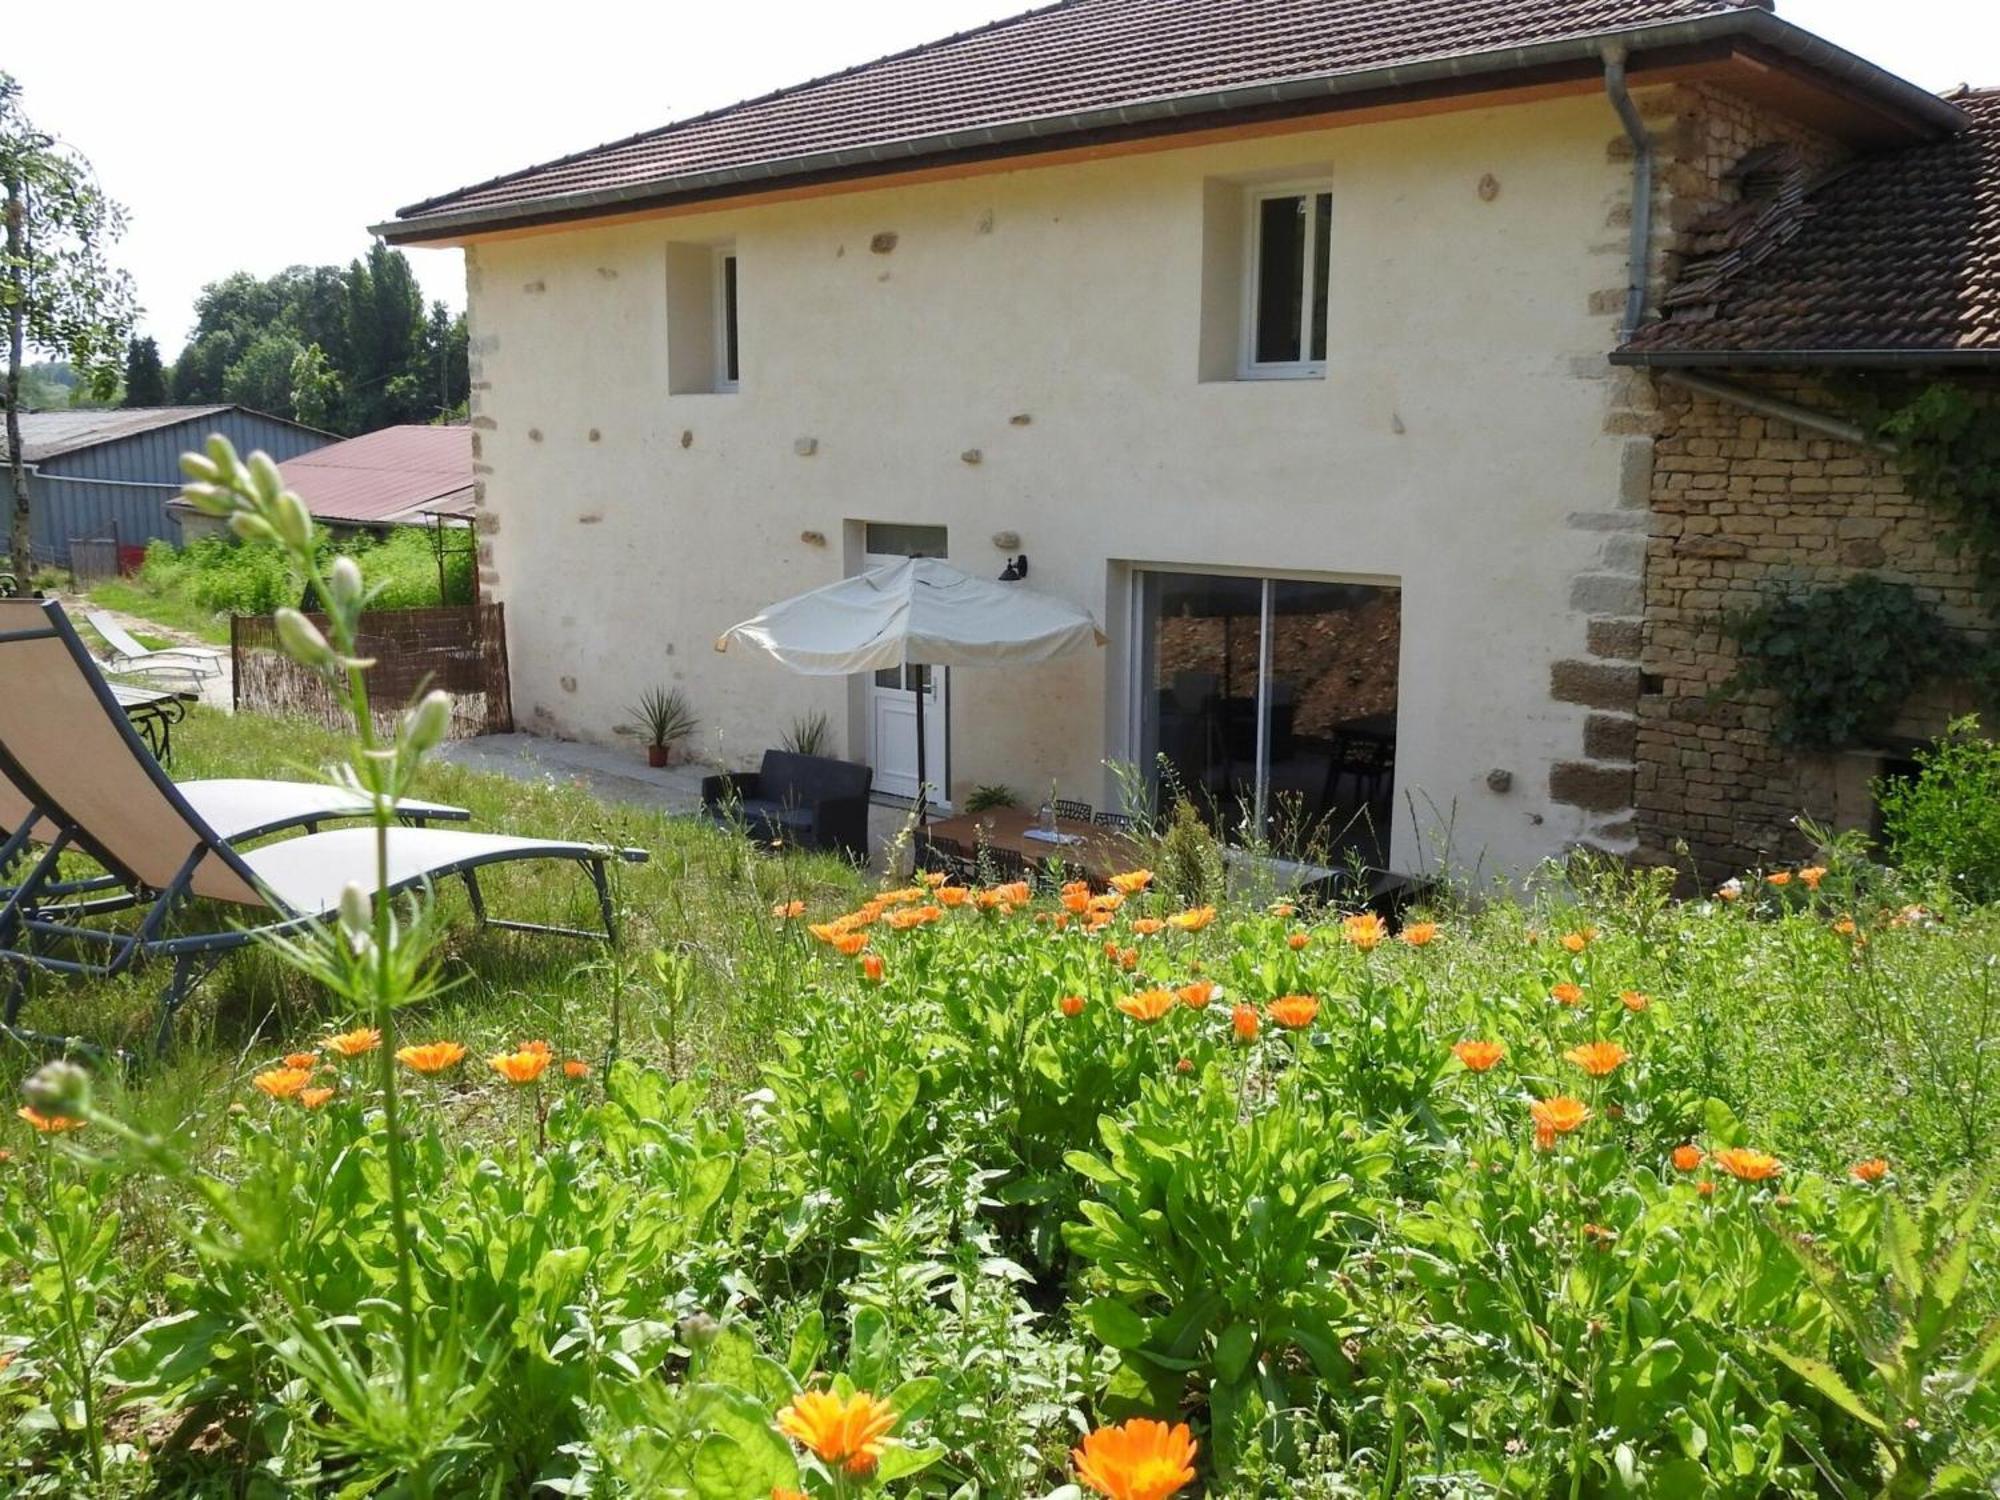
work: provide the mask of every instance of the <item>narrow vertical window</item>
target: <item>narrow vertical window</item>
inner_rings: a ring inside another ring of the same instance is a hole
[[[729,390],[736,388],[740,374],[738,331],[738,285],[737,256],[732,250],[726,250],[718,253],[717,264],[718,313],[717,317],[718,389]]]
[[[1268,191],[1254,195],[1251,202],[1247,333],[1243,374],[1248,377],[1321,374],[1327,354],[1332,192],[1317,188]]]

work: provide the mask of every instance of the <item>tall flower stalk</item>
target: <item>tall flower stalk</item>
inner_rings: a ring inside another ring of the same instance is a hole
[[[396,1253],[398,1331],[405,1391],[415,1391],[419,1375],[420,1331],[415,1297],[407,1163],[396,1068],[396,1011],[432,990],[430,968],[433,928],[421,904],[413,905],[414,921],[399,924],[390,898],[389,841],[399,800],[410,791],[423,758],[444,739],[450,723],[450,699],[434,689],[402,715],[393,738],[385,741],[371,707],[365,673],[373,662],[360,654],[360,619],[371,595],[356,560],[343,554],[323,564],[309,510],[298,494],[286,488],[276,464],[261,450],[241,459],[225,436],[213,435],[202,454],[183,454],[183,501],[209,515],[224,519],[239,539],[275,543],[324,609],[325,632],[297,608],[281,608],[273,618],[285,653],[321,678],[353,721],[352,755],[336,779],[367,796],[371,812],[376,864],[373,895],[354,882],[344,889],[335,926],[275,941],[288,958],[368,1014],[383,1041],[376,1051],[392,1237]]]

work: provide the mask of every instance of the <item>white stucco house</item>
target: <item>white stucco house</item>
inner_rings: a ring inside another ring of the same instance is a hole
[[[985,783],[1114,804],[1113,761],[1155,768],[1226,818],[1383,826],[1387,867],[1517,870],[1580,841],[1632,850],[1637,699],[1652,689],[1641,655],[1660,393],[1647,366],[1614,363],[1680,267],[1690,224],[1746,191],[1731,171],[1749,152],[1780,145],[1817,165],[1922,146],[1965,128],[1963,111],[1751,5],[1702,0],[1069,0],[990,27],[407,207],[377,231],[395,243],[465,247],[483,590],[507,603],[517,715],[545,733],[609,738],[645,686],[681,686],[702,718],[701,756],[749,765],[804,712],[827,713],[841,754],[874,765],[878,791],[913,791],[913,674],[822,682],[710,646],[720,631],[766,604],[898,555],[931,554],[991,577],[1025,556],[1031,585],[1088,606],[1110,639],[1101,652],[1012,673],[961,673],[929,684],[932,777],[949,799]]]

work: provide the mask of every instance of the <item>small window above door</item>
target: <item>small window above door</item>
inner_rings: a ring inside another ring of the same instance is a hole
[[[872,557],[918,557],[944,559],[947,555],[947,527],[912,524],[867,522],[865,526],[864,551]]]

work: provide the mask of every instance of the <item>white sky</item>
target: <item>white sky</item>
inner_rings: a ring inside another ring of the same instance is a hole
[[[90,6],[17,0],[0,35],[0,64],[23,84],[29,116],[85,153],[132,218],[117,258],[135,274],[149,332],[171,360],[186,337],[198,288],[238,268],[268,275],[290,264],[343,263],[366,249],[365,226],[420,198],[853,64],[1021,9],[1028,0],[868,0],[844,4],[583,0],[525,6],[510,0],[349,0],[337,6],[289,0],[107,0]],[[1922,85],[2000,84],[2000,4],[1992,0],[1780,0],[1781,15]],[[409,251],[428,296],[463,306],[461,259],[456,250]]]

